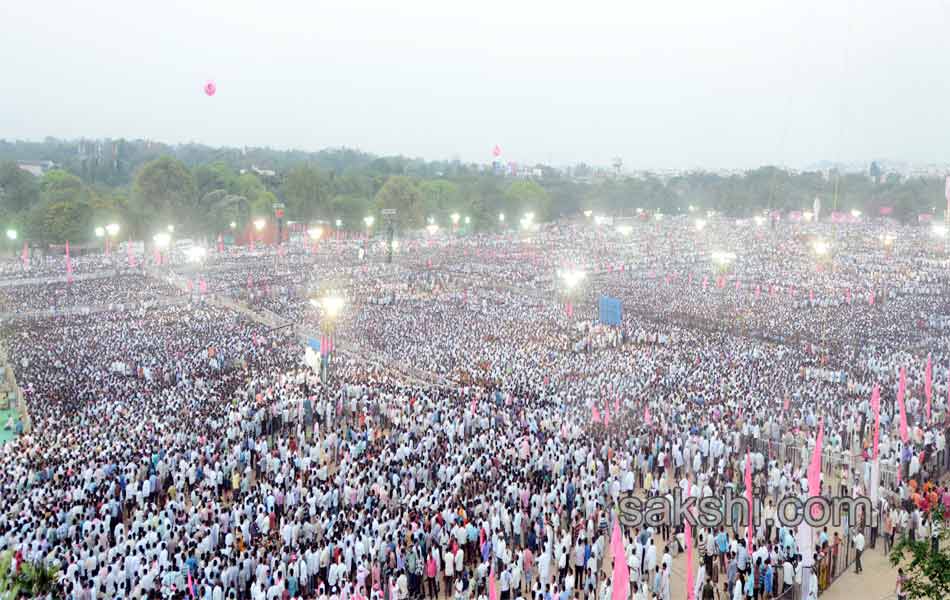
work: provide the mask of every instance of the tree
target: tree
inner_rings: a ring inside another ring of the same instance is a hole
[[[49,243],[62,243],[66,241],[81,242],[91,237],[93,209],[87,202],[76,202],[66,201],[41,204],[29,213],[27,221],[28,234],[31,239]]]
[[[534,212],[536,222],[548,219],[551,206],[551,200],[549,195],[540,185],[533,181],[516,181],[509,185],[505,192],[505,198],[508,205],[507,212],[514,213],[523,213]]]
[[[193,176],[183,163],[168,156],[164,156],[145,164],[136,176],[133,186],[130,207],[134,212],[152,217],[148,220],[158,225],[169,224],[176,224],[186,231],[196,231],[196,191]]]
[[[75,202],[84,201],[85,189],[82,181],[79,177],[61,170],[51,170],[44,175],[40,182],[40,186],[44,200],[49,203]]]
[[[377,209],[397,209],[396,221],[405,229],[417,229],[422,227],[425,221],[425,208],[422,196],[417,186],[408,176],[394,175],[388,178],[386,182],[376,195],[375,204]]]
[[[236,192],[236,183],[237,175],[231,167],[223,162],[219,161],[213,163],[197,167],[194,172],[194,178],[197,196],[199,198],[212,191],[222,189],[227,191]]]
[[[6,215],[21,213],[33,207],[39,201],[39,189],[34,176],[20,168],[16,163],[11,161],[0,163],[0,211]]]
[[[950,531],[947,530],[942,507],[936,507],[928,513],[933,527],[939,527],[940,533],[938,551],[933,551],[930,539],[912,541],[908,538],[902,539],[893,547],[889,560],[893,566],[901,566],[905,572],[906,580],[903,585],[903,591],[910,600],[944,600],[950,597]]]
[[[464,210],[464,205],[459,188],[455,183],[442,179],[437,180],[426,180],[421,182],[418,187],[423,200],[425,213],[430,214],[446,215]]]
[[[325,173],[314,165],[304,164],[296,167],[287,173],[285,180],[280,189],[286,199],[288,215],[296,220],[309,221],[326,212],[328,202],[330,197],[331,187],[329,179]]]

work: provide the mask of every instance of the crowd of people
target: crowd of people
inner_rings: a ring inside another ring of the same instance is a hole
[[[823,225],[762,227],[715,220],[700,230],[684,219],[667,219],[617,231],[586,222],[557,224],[526,234],[459,236],[441,234],[402,240],[391,265],[378,244],[332,243],[210,252],[206,260],[109,278],[0,287],[7,310],[55,304],[55,289],[86,305],[124,305],[101,314],[8,318],[0,333],[28,409],[30,430],[0,449],[0,549],[11,553],[14,565],[44,563],[58,569],[57,587],[68,599],[133,598],[399,600],[426,597],[504,600],[602,600],[612,592],[612,528],[620,524],[631,599],[668,599],[687,584],[681,561],[687,534],[680,523],[627,523],[622,498],[743,494],[745,461],[751,465],[753,491],[771,511],[784,496],[808,494],[806,472],[819,428],[824,435],[822,489],[828,496],[873,496],[872,512],[855,514],[838,530],[816,532],[814,547],[802,547],[793,528],[760,524],[749,539],[743,525],[693,529],[697,598],[775,597],[790,587],[824,591],[843,566],[842,544],[861,550],[903,536],[933,536],[928,510],[950,506],[950,493],[940,478],[950,461],[945,313],[946,259],[918,230],[871,223],[840,232]],[[331,292],[346,299],[331,328],[343,351],[330,354],[325,371],[304,365],[304,338],[332,318],[311,301]],[[880,387],[880,487],[873,480],[873,386]],[[597,299],[605,294],[624,303],[619,326],[597,323]],[[906,370],[906,443],[896,400],[900,368]],[[254,311],[276,315],[295,327],[274,328],[251,318]],[[141,298],[177,294],[182,303],[142,305]],[[246,305],[247,313],[224,306],[222,295]],[[818,239],[828,240],[831,252],[814,252]]]

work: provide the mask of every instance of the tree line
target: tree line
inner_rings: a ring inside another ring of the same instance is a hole
[[[540,164],[532,169],[532,178],[510,177],[478,165],[451,161],[425,161],[403,157],[378,157],[350,149],[334,149],[313,153],[259,149],[213,148],[193,144],[170,146],[144,141],[69,142],[49,139],[33,143],[0,141],[0,226],[22,232],[22,238],[39,243],[81,242],[92,238],[95,227],[111,222],[121,222],[124,235],[141,239],[163,224],[174,224],[179,231],[203,237],[227,231],[232,222],[241,227],[256,217],[272,215],[274,203],[284,203],[288,221],[341,221],[344,229],[361,229],[364,217],[388,208],[397,209],[397,225],[403,229],[421,228],[432,218],[440,225],[449,225],[451,214],[459,214],[461,227],[477,231],[511,224],[530,210],[538,221],[579,214],[585,211],[631,215],[638,209],[669,214],[686,212],[690,206],[741,218],[767,209],[800,210],[810,208],[815,197],[821,197],[824,210],[858,210],[874,216],[882,206],[892,207],[895,219],[916,220],[918,213],[942,213],[943,181],[878,174],[796,173],[768,166],[729,177],[698,171],[667,178],[647,174],[636,177],[610,176],[580,164],[569,174]],[[52,160],[58,166],[38,178],[18,167],[16,160]]]

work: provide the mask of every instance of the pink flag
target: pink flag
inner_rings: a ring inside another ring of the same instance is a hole
[[[695,596],[695,589],[693,569],[693,553],[692,530],[690,523],[688,519],[684,519],[684,534],[686,545],[686,584],[687,600],[694,600]]]
[[[613,557],[612,593],[611,600],[627,600],[630,585],[629,572],[626,559],[626,554],[622,538],[621,527],[617,516],[615,513],[611,541],[611,550]]]
[[[648,403],[645,407],[644,416],[644,422],[645,422],[647,426],[652,426],[652,417],[650,411]]]
[[[494,562],[493,557],[490,557],[491,563],[491,567],[489,577],[488,587],[489,595],[489,600],[498,600],[498,597],[496,589],[496,582],[495,577]]]
[[[702,285],[703,289],[707,289],[708,285],[708,276],[704,276],[702,281]]]
[[[609,427],[610,423],[610,413],[609,402],[607,402],[605,406],[604,415],[604,423],[605,427]]]
[[[905,407],[906,379],[906,368],[901,366],[900,373],[898,394],[897,398],[900,416],[900,436],[902,441],[906,444],[909,438],[907,418]]]
[[[157,245],[154,249],[154,262],[156,265],[160,265],[162,261],[162,258],[161,253]]]
[[[127,252],[129,267],[134,269],[136,265],[132,247],[131,240],[127,242]]]
[[[753,536],[753,511],[752,488],[752,480],[751,457],[750,453],[747,449],[747,456],[745,466],[744,480],[745,490],[745,496],[748,504],[749,516],[746,538],[746,546],[748,551],[751,552]]]
[[[875,294],[873,290],[872,289],[869,293],[869,305],[874,305],[875,299]]]
[[[566,313],[569,318],[572,318],[574,312],[573,308],[573,304],[569,301],[566,305]]]
[[[23,266],[25,269],[28,265],[29,259],[29,253],[28,244],[25,240],[24,243],[21,257],[22,259]]]
[[[204,295],[207,291],[207,284],[205,279],[201,279],[199,282],[199,292]]]
[[[188,292],[190,293],[193,291],[194,285],[193,281],[191,279],[187,280],[186,285]]]
[[[223,244],[223,238],[222,234],[219,233],[217,240],[217,248],[219,253],[223,253],[224,249]]]
[[[880,412],[880,392],[879,387],[876,383],[872,391],[871,404],[872,412],[874,419],[872,458],[877,459],[879,455]]]
[[[810,303],[812,303],[813,304],[815,300],[814,291],[813,289],[809,291],[809,295]]]
[[[925,372],[925,387],[926,409],[928,423],[931,419],[932,389],[932,365],[931,356],[928,355]]]
[[[601,415],[599,410],[595,404],[592,409],[592,422],[596,424],[601,422]]]
[[[187,582],[189,591],[192,598],[195,598],[194,584],[191,572],[191,568],[189,566],[188,571],[188,580]]]
[[[740,280],[737,278],[735,282],[735,288],[737,291],[740,290]]]
[[[69,244],[68,239],[65,244],[66,266],[66,270],[68,282],[72,283],[73,279],[72,273],[73,272],[71,260]]]
[[[111,246],[110,242],[110,239],[107,237],[105,240],[105,256],[109,257],[110,253]]]
[[[850,287],[849,289],[848,287],[845,292],[845,298],[848,304],[851,304],[851,296],[852,296]]]
[[[790,406],[790,397],[786,396],[784,399],[783,409],[784,411],[788,411]]]
[[[759,285],[757,285],[755,293],[755,298],[758,300],[761,294],[761,286]]]
[[[808,491],[809,497],[821,496],[821,487],[820,483],[821,477],[821,462],[823,447],[823,417],[819,424],[819,428],[815,448],[812,454],[811,460],[807,474],[808,485],[809,489]],[[812,506],[812,516],[816,518],[820,513],[820,507]]]

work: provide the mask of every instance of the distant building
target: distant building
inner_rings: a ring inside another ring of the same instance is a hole
[[[22,160],[16,162],[19,168],[37,177],[40,177],[50,170],[56,168],[56,163],[49,161],[32,161]]]

